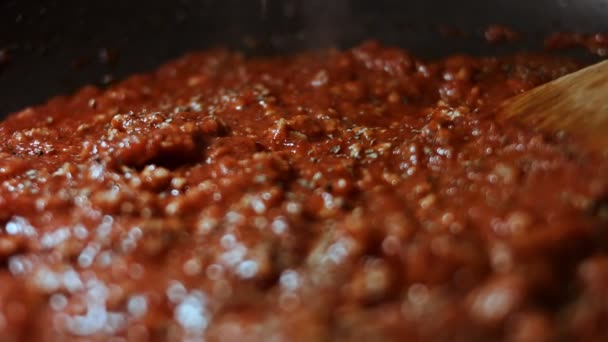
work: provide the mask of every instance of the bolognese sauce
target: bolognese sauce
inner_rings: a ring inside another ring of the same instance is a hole
[[[421,60],[405,51],[370,42],[345,51],[330,50],[267,58],[247,58],[224,49],[192,53],[149,73],[136,75],[104,89],[89,87],[13,114],[0,123],[0,340],[5,341],[513,341],[598,340],[608,339],[608,243],[607,226],[608,163],[563,133],[548,134],[514,124],[493,121],[493,111],[503,100],[582,67],[574,61],[554,56],[518,55],[503,57],[450,56],[436,61]]]

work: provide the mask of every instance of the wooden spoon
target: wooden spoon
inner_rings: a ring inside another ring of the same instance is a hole
[[[506,101],[498,114],[498,119],[515,119],[530,126],[551,132],[563,131],[576,137],[591,149],[608,157],[608,61],[603,61],[540,86]]]

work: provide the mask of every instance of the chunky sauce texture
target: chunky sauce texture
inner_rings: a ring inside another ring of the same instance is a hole
[[[505,99],[579,68],[577,63],[557,57],[530,55],[478,58],[456,55],[432,62],[420,60],[404,51],[370,42],[346,51],[328,51],[254,60],[222,49],[190,54],[149,74],[137,75],[103,90],[88,86],[71,96],[51,99],[48,103],[12,114],[0,126],[0,341],[546,341],[565,340],[604,341],[608,339],[608,206],[608,163],[563,134],[544,135],[529,128],[494,122],[492,112]]]

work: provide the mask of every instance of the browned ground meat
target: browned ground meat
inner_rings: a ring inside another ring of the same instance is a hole
[[[608,337],[608,286],[607,225],[608,163],[565,135],[543,135],[528,128],[493,122],[492,111],[505,99],[578,68],[578,63],[556,57],[526,55],[480,58],[453,56],[433,62],[417,59],[403,50],[367,43],[350,50],[299,54],[286,57],[250,59],[222,50],[190,54],[149,74],[137,75],[104,90],[88,86],[72,96],[55,98],[45,104],[15,113],[0,125],[0,341],[415,341],[605,341]]]

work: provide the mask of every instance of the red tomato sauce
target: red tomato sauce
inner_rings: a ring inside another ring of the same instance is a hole
[[[0,341],[539,341],[608,339],[608,288],[607,225],[608,163],[565,135],[536,132],[533,128],[493,121],[493,111],[503,100],[582,67],[572,60],[544,55],[493,57],[450,56],[433,62],[420,59],[400,49],[367,43],[349,50],[306,53],[270,58],[249,58],[223,50],[192,53],[149,73],[134,76],[105,89],[86,87],[71,96],[59,97],[9,116],[0,127]]]

